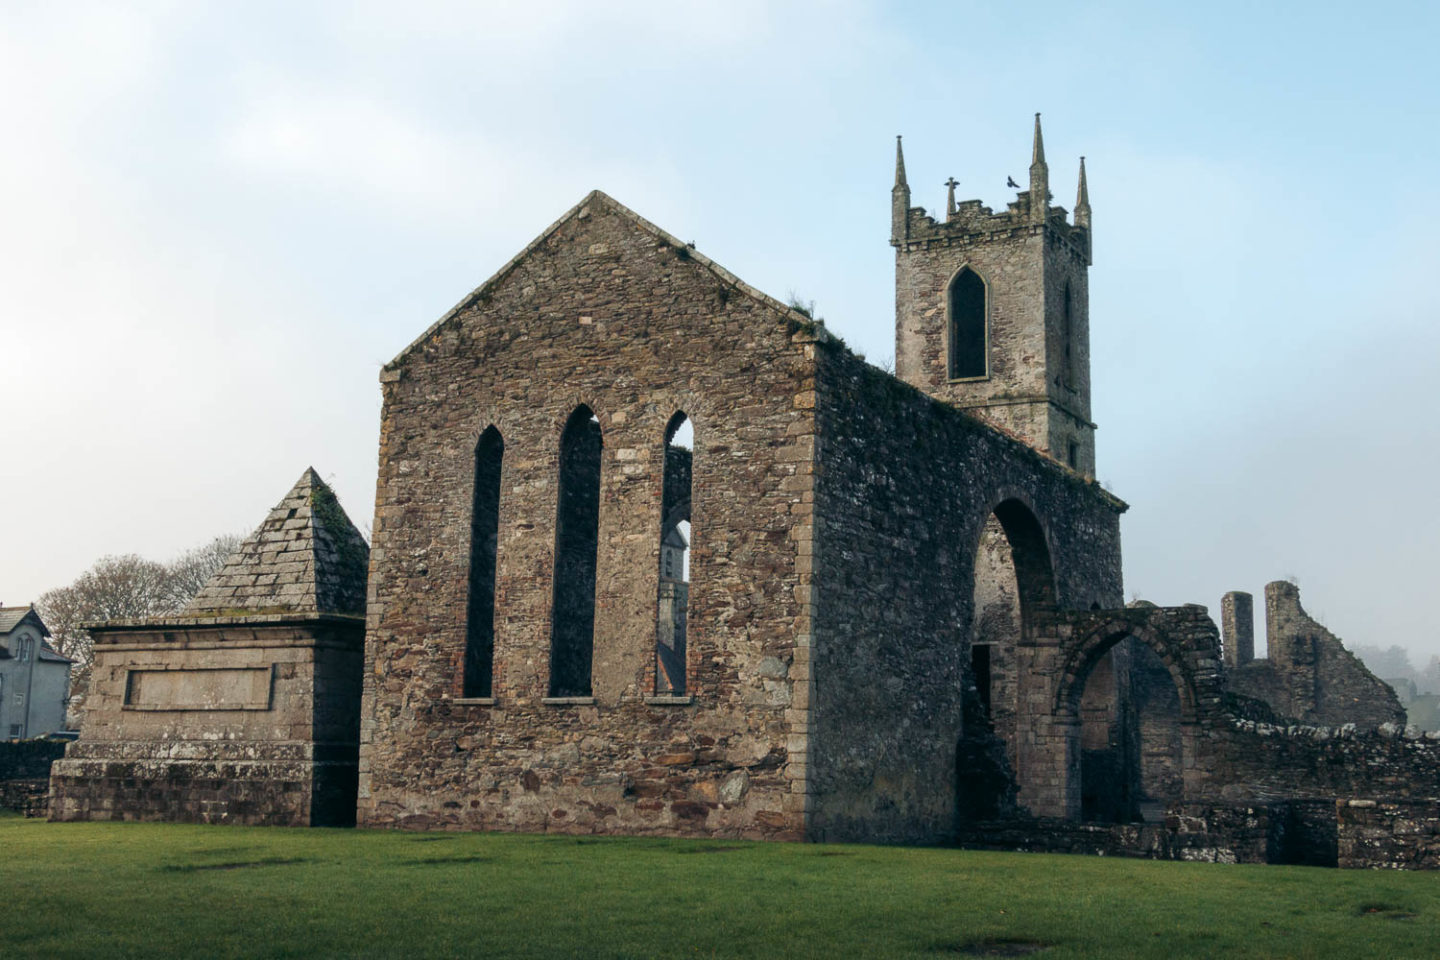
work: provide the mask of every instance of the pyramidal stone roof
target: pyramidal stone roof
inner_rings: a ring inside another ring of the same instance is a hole
[[[336,614],[364,616],[369,548],[329,488],[312,468],[308,468],[283,500],[273,509],[258,529],[243,542],[179,615],[192,617],[245,616],[256,614]]]

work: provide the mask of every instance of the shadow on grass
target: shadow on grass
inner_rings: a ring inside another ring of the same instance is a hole
[[[1053,945],[1044,942],[1022,939],[1002,938],[991,938],[967,943],[942,943],[931,947],[932,952],[962,956],[981,957],[1008,957],[1029,956],[1049,949]]]
[[[1361,903],[1356,910],[1356,916],[1373,916],[1393,920],[1412,920],[1417,918],[1418,914],[1407,910],[1402,907],[1393,904],[1379,903]]]
[[[171,872],[225,871],[256,867],[291,865],[311,862],[306,858],[266,858],[261,860],[227,862],[206,864],[167,864],[159,867],[160,871]]]
[[[473,856],[437,857],[414,859],[402,861],[404,865],[417,866],[484,863],[494,862],[494,858],[485,856]]]

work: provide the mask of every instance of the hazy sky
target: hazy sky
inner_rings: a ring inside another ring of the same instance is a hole
[[[1347,640],[1440,653],[1435,616],[1440,343],[1437,10],[1435,3],[1013,4],[628,0],[503,3],[109,3],[0,6],[0,359],[4,359],[1,601],[19,604],[72,579],[103,553],[135,552],[163,560],[220,532],[248,532],[311,463],[333,484],[356,524],[369,530],[376,470],[380,366],[592,188],[601,188],[768,293],[813,299],[831,329],[874,360],[893,355],[893,254],[887,243],[894,134],[904,133],[914,203],[941,208],[947,176],[961,180],[958,193],[1003,208],[1007,174],[1025,182],[1033,112],[1043,111],[1055,202],[1071,206],[1077,156],[1086,155],[1095,226],[1091,313],[1099,478],[1133,506],[1123,520],[1127,596],[1217,606],[1222,592],[1295,576],[1307,607]]]

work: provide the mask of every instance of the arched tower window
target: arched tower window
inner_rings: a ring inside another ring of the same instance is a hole
[[[963,267],[951,282],[948,292],[949,352],[949,375],[951,379],[976,378],[988,376],[988,349],[985,282],[968,267]]]
[[[465,654],[463,669],[463,696],[468,698],[492,696],[495,597],[499,504],[504,443],[499,431],[492,425],[482,433],[475,450]]]
[[[685,413],[677,412],[670,420],[665,433],[659,554],[660,558],[656,624],[656,669],[655,690],[656,694],[683,695],[686,691],[686,654],[691,528],[691,493],[693,434],[692,426]]]
[[[600,424],[590,408],[582,404],[571,414],[562,434],[560,445],[549,691],[552,697],[590,696],[592,667],[602,439]]]
[[[1075,380],[1074,345],[1074,330],[1071,286],[1068,280],[1064,288],[1063,301],[1062,333],[1063,341],[1063,366],[1064,384],[1068,387],[1073,387]]]

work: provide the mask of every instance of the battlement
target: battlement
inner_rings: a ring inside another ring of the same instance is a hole
[[[1090,232],[1087,226],[1070,223],[1069,210],[1060,206],[1050,206],[1043,221],[1038,222],[1031,214],[1030,190],[1018,192],[1016,200],[1009,203],[1006,210],[998,214],[978,199],[960,201],[942,222],[930,215],[924,207],[910,207],[906,210],[903,228],[890,241],[896,247],[912,244],[989,241],[1009,235],[1025,235],[1037,233],[1047,228],[1088,264],[1090,255]]]

